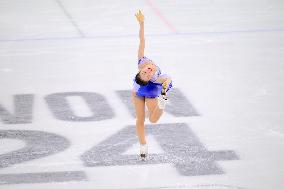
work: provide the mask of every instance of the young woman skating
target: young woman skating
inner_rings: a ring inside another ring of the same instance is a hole
[[[151,123],[155,123],[159,120],[163,113],[167,100],[167,94],[168,90],[172,87],[172,81],[170,77],[166,74],[162,74],[160,68],[153,61],[148,58],[144,56],[145,43],[144,32],[144,17],[143,13],[139,10],[135,15],[140,26],[139,34],[140,42],[138,52],[138,72],[135,77],[134,81],[132,94],[133,102],[135,107],[136,115],[136,129],[140,144],[140,155],[142,159],[146,158],[148,151],[147,145],[145,137],[145,128],[144,124],[145,118],[145,104],[148,110],[149,120]]]

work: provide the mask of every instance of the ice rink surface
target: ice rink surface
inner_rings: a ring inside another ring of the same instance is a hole
[[[0,189],[47,189],[51,188],[72,189],[117,189],[257,189],[284,189],[284,126],[284,2],[280,0],[151,0],[128,0],[122,1],[104,0],[0,0],[0,143]],[[159,65],[164,73],[171,75],[174,87],[170,94],[170,101],[162,118],[157,124],[151,124],[146,119],[147,135],[150,156],[146,162],[141,162],[137,156],[139,148],[138,140],[135,134],[135,120],[133,107],[130,100],[133,78],[137,71],[138,25],[134,15],[139,8],[145,12],[146,55]]]

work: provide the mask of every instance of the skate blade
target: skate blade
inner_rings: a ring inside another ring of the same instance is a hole
[[[165,101],[166,100],[168,99],[166,95],[162,95],[162,97]]]
[[[167,94],[164,89],[161,93],[162,98],[165,100],[167,100]]]
[[[146,161],[146,154],[140,154],[140,158],[142,161]]]

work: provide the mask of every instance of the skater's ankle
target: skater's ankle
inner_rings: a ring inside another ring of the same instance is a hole
[[[140,153],[142,153],[147,154],[148,150],[148,148],[147,144],[140,144]]]

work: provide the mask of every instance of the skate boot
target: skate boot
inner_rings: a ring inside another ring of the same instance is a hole
[[[164,87],[163,87],[161,92],[161,96],[166,100],[167,100],[166,88]]]
[[[140,156],[141,160],[145,161],[148,153],[148,148],[147,144],[141,145],[140,143]]]
[[[165,109],[165,108],[167,101],[167,97],[162,95],[161,94],[158,98],[158,107],[161,109]]]

